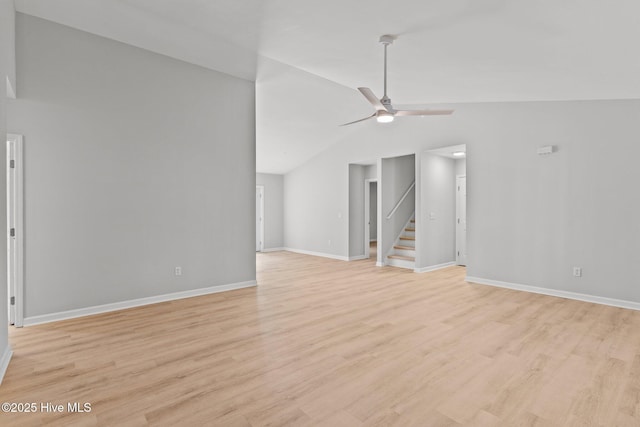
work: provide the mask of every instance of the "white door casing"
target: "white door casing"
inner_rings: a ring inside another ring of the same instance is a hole
[[[466,233],[467,224],[466,209],[466,199],[467,195],[466,184],[466,175],[458,175],[456,178],[456,265],[466,266],[467,262]]]
[[[370,202],[371,183],[377,183],[377,179],[365,179],[364,184],[364,254],[365,258],[370,258],[370,224],[371,220],[370,213]]]
[[[7,272],[9,315],[9,323],[19,327],[23,327],[23,308],[24,304],[23,297],[24,278],[23,227],[23,144],[22,135],[8,134],[6,143],[7,151],[7,250]]]
[[[260,252],[264,250],[264,186],[256,186],[256,252]]]

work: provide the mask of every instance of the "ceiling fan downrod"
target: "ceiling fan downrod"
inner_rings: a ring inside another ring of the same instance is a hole
[[[369,120],[375,118],[377,122],[384,123],[389,123],[393,121],[394,117],[403,116],[421,116],[450,115],[454,111],[449,109],[437,110],[426,109],[410,110],[398,110],[393,107],[390,99],[387,94],[387,49],[388,45],[392,44],[396,37],[391,35],[382,35],[378,41],[384,45],[384,96],[379,100],[370,88],[364,87],[357,87],[358,90],[374,108],[375,112],[367,117],[340,125],[345,126]]]
[[[396,37],[389,35],[381,35],[379,42],[384,45],[384,94],[381,100],[384,106],[391,105],[391,101],[387,94],[387,47],[392,44]]]

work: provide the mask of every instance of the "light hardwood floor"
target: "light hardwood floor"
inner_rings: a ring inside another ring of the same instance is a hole
[[[188,299],[57,323],[11,330],[10,338],[15,354],[0,390],[0,402],[91,402],[93,411],[83,414],[0,414],[0,425],[96,425],[125,426],[152,425],[181,426],[391,426],[640,426],[640,312],[466,283],[463,268],[455,267],[420,275],[402,269],[373,267],[374,260],[344,262],[290,253],[258,254],[258,287]]]

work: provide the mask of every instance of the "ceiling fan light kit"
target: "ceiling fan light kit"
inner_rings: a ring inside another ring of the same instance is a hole
[[[391,100],[387,95],[387,47],[392,44],[397,37],[390,35],[381,35],[379,41],[384,47],[384,96],[379,100],[370,89],[365,87],[359,87],[358,89],[362,94],[376,110],[372,115],[364,118],[341,125],[345,126],[375,118],[378,123],[388,123],[392,122],[396,116],[419,116],[442,115],[449,115],[453,113],[453,110],[398,110],[393,107]]]
[[[379,112],[376,117],[377,122],[380,123],[388,123],[393,122],[394,118],[394,116],[393,115],[389,113]]]

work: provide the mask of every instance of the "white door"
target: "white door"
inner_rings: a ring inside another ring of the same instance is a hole
[[[6,147],[7,155],[7,237],[7,270],[9,323],[21,327],[23,323],[22,302],[23,277],[22,234],[22,137],[18,135],[8,135]]]
[[[264,208],[264,203],[263,199],[264,187],[262,186],[256,186],[256,252],[262,251],[264,247],[264,220],[263,216]]]
[[[467,224],[466,213],[466,175],[461,175],[456,177],[456,256],[456,263],[462,266],[466,266],[467,262],[466,235]]]

